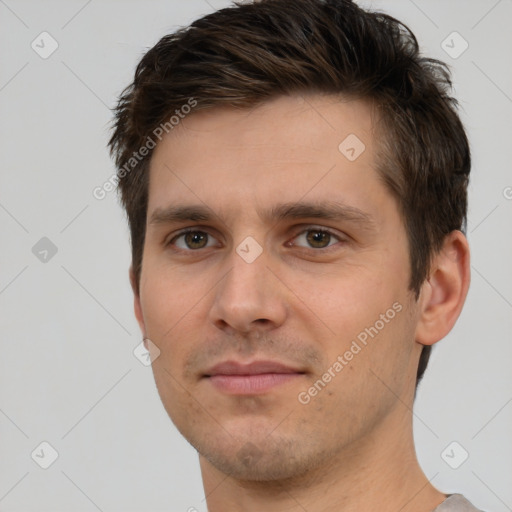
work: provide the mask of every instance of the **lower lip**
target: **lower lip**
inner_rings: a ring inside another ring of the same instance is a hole
[[[231,394],[246,395],[256,394],[265,392],[303,375],[298,373],[269,373],[265,374],[243,375],[214,375],[207,378],[219,391]]]

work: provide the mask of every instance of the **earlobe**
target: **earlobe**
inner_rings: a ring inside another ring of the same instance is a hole
[[[459,316],[466,298],[469,286],[470,276],[469,246],[466,238],[462,232],[454,231],[446,236],[441,250],[435,256],[432,263],[430,276],[423,284],[420,297],[420,315],[416,331],[416,342],[425,345],[432,345],[443,338],[449,333]]]
[[[129,277],[132,289],[134,296],[134,313],[140,328],[144,337],[146,334],[145,325],[142,310],[140,298],[140,293],[139,288],[135,274],[132,266],[130,266],[129,271]]]

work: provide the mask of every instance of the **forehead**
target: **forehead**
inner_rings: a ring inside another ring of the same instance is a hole
[[[250,109],[237,109],[230,107],[217,107],[193,112],[157,144],[150,164],[149,210],[168,202],[194,196],[195,202],[202,200],[213,207],[224,209],[234,205],[255,202],[262,206],[269,201],[294,202],[307,195],[310,200],[340,201],[351,195],[353,202],[366,189],[370,197],[370,189],[381,185],[375,170],[375,136],[373,111],[369,104],[360,100],[349,100],[340,96],[311,94],[278,97]]]
[[[362,100],[351,100],[340,95],[310,94],[304,95],[295,95],[279,96],[250,108],[241,109],[228,106],[220,106],[191,112],[188,116],[184,116],[177,127],[167,134],[155,150],[155,158],[161,152],[163,147],[174,140],[189,143],[200,143],[203,151],[217,150],[219,141],[227,149],[244,149],[263,159],[266,155],[257,150],[263,145],[274,150],[270,156],[278,154],[299,156],[304,152],[308,154],[314,152],[337,154],[339,144],[350,134],[356,135],[363,141],[367,149],[371,149],[374,128],[373,109],[370,103]],[[215,157],[223,156],[215,151]],[[179,153],[180,159],[187,155]],[[191,158],[198,156],[187,154]]]

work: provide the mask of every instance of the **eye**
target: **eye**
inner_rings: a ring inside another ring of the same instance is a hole
[[[302,232],[292,240],[291,245],[313,248],[314,249],[321,249],[326,248],[340,241],[340,237],[327,230],[318,228],[310,228]]]
[[[196,250],[210,247],[215,245],[216,239],[206,232],[198,230],[188,230],[174,237],[169,243],[169,245],[173,245],[179,249],[184,250]]]

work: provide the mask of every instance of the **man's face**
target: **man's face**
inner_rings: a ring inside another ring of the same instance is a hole
[[[280,97],[250,111],[220,108],[193,113],[159,143],[151,160],[147,228],[140,285],[140,303],[136,297],[139,321],[146,336],[161,351],[153,366],[156,384],[166,410],[176,426],[204,458],[203,462],[235,477],[260,480],[292,477],[323,464],[334,455],[344,454],[373,436],[380,439],[408,417],[405,404],[412,401],[417,363],[421,346],[414,341],[419,309],[408,287],[410,267],[406,234],[396,202],[376,173],[375,152],[376,142],[370,106],[360,101],[341,101],[333,96]],[[338,147],[352,133],[365,145],[365,151],[353,136]]]

